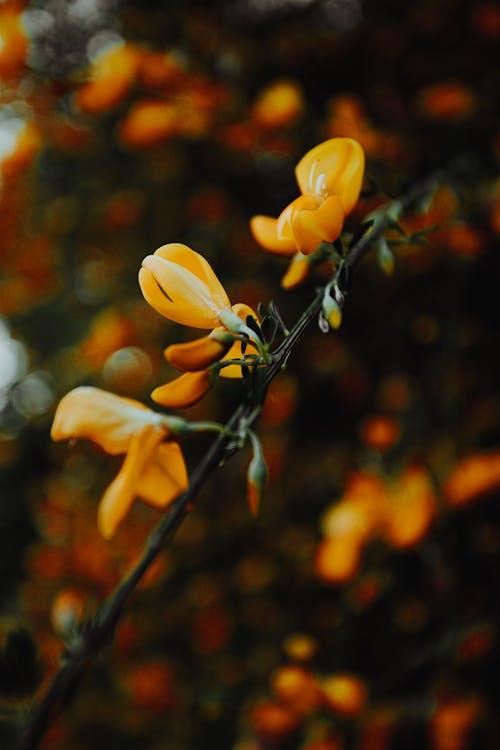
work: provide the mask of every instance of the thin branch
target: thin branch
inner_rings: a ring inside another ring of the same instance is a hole
[[[222,462],[229,459],[238,449],[227,435],[220,433],[215,439],[191,475],[188,489],[179,496],[170,507],[170,511],[156,526],[146,541],[141,558],[98,610],[92,619],[84,625],[62,657],[63,663],[43,697],[31,710],[24,731],[19,750],[35,750],[55,716],[65,707],[73,695],[88,664],[111,642],[125,605],[144,575],[182,523],[193,506],[199,492],[208,478]],[[270,364],[266,366],[263,378],[263,393],[285,366],[292,351],[313,319],[317,317],[321,309],[325,285],[317,291],[311,303],[272,355]],[[345,271],[353,268],[390,226],[391,216],[382,214],[372,229],[361,237],[341,263]],[[398,202],[402,212],[406,211],[430,192],[444,176],[437,172],[427,179],[414,185]],[[241,403],[226,424],[227,430],[235,432],[242,424],[251,425],[258,413],[250,393],[245,402]]]

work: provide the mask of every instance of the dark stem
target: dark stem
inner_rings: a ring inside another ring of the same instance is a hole
[[[89,621],[62,657],[63,664],[42,698],[33,708],[28,717],[19,750],[35,750],[56,714],[64,708],[74,693],[88,664],[103,649],[111,642],[125,605],[146,572],[178,529],[193,506],[199,491],[215,469],[237,451],[229,436],[221,433],[215,439],[191,475],[188,489],[178,497],[170,507],[170,511],[158,524],[147,539],[141,558]],[[263,378],[262,399],[271,382],[284,368],[292,351],[310,323],[320,313],[325,286],[322,287],[279,346],[271,355],[271,362],[266,366]],[[391,220],[389,216],[381,216],[371,231],[361,237],[342,262],[345,270],[352,269],[368,251],[372,245],[388,228]],[[441,181],[442,173],[436,174],[414,185],[398,202],[404,212],[424,197]],[[229,431],[237,432],[240,425],[251,423],[258,415],[251,394],[235,411],[225,426]]]

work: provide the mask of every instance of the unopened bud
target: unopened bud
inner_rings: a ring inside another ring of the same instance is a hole
[[[377,261],[382,270],[388,275],[393,275],[395,263],[394,255],[387,243],[387,241],[382,237],[377,244]]]
[[[342,319],[342,311],[340,306],[336,300],[332,298],[329,292],[326,292],[323,298],[322,307],[323,314],[328,322],[329,326],[333,329],[337,329],[340,327]]]
[[[247,476],[247,493],[248,501],[251,513],[256,516],[259,510],[261,495],[267,484],[268,478],[268,469],[263,454],[261,442],[254,433],[250,431],[250,435],[253,451],[253,457],[248,467]]]

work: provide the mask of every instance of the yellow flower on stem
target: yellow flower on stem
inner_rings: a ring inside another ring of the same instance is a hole
[[[181,243],[171,243],[161,247],[152,255],[147,256],[143,261],[139,276],[140,287],[147,302],[158,312],[165,317],[180,324],[198,328],[215,328],[221,324],[219,315],[224,311],[231,311],[231,306],[228,296],[207,260],[201,255]]]
[[[165,349],[164,354],[166,360],[173,367],[181,371],[194,371],[208,367],[209,365],[218,360],[229,351],[235,341],[235,337],[222,327],[218,327],[208,335],[188,342],[171,345]]]
[[[184,373],[167,384],[157,387],[151,394],[152,400],[165,407],[174,408],[188,407],[198,402],[210,388],[215,380],[209,368],[217,362],[232,362],[225,366],[217,368],[221,376],[228,378],[241,378],[243,375],[241,367],[236,361],[243,359],[242,342],[222,327],[218,327],[208,335],[189,342],[171,345],[165,349],[164,355],[170,365]],[[249,306],[243,303],[238,303],[232,306],[232,312],[245,322],[249,315],[258,323],[258,318]],[[256,356],[257,352],[251,340],[246,343],[245,354]]]
[[[261,215],[254,216],[250,222],[250,229],[257,242],[268,251],[290,257],[298,253],[306,256],[314,252],[323,241],[333,243],[341,234],[345,217],[352,211],[358,199],[362,184],[364,171],[364,152],[359,143],[352,138],[333,138],[313,148],[297,164],[295,173],[301,194],[285,208],[277,219]],[[286,287],[295,286],[287,281],[283,282]],[[307,267],[302,263],[302,271]]]
[[[185,372],[180,376],[165,384],[154,389],[151,394],[151,398],[154,402],[166,407],[175,409],[189,407],[200,401],[211,387],[210,371],[206,369],[190,372]]]
[[[57,408],[51,431],[52,438],[57,441],[66,439],[85,438],[94,442],[111,455],[127,454],[118,474],[105,492],[98,509],[98,529],[105,538],[111,538],[119,525],[129,511],[136,496],[156,509],[165,509],[188,485],[187,473],[181,449],[176,442],[164,442],[171,434],[167,416],[156,413],[137,401],[84,385],[71,391],[63,397]]]

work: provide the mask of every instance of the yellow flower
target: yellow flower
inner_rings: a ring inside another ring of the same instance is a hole
[[[295,172],[301,195],[286,207],[277,219],[259,215],[251,218],[250,227],[255,240],[269,251],[291,257],[298,252],[307,255],[313,252],[322,241],[333,242],[341,235],[345,216],[351,212],[357,202],[362,185],[364,170],[364,153],[359,143],[351,138],[333,138],[313,148],[297,164]]]
[[[166,360],[173,367],[181,371],[194,371],[202,369],[208,366],[218,360],[229,351],[234,342],[234,337],[224,327],[217,327],[208,335],[188,342],[171,345],[165,349],[164,354]]]
[[[305,154],[296,167],[295,172],[298,184],[302,194],[315,196],[325,199],[329,196],[338,196],[343,208],[345,216],[351,212],[357,202],[362,185],[365,161],[362,147],[356,140],[349,138],[334,138],[320,144]]]
[[[139,276],[139,282],[145,299],[157,312],[175,322],[197,328],[215,328],[221,324],[219,317],[222,312],[231,310],[229,299],[222,285],[206,259],[185,245],[178,243],[171,243],[161,247],[152,255],[147,256],[143,261]]]
[[[181,408],[190,406],[198,402],[210,388],[213,382],[209,367],[219,361],[237,360],[243,358],[242,341],[238,340],[223,327],[217,327],[208,335],[189,342],[171,345],[165,349],[164,356],[170,365],[184,373],[167,384],[157,387],[151,394],[152,401],[169,408]],[[238,303],[232,306],[232,312],[244,323],[249,315],[258,322],[257,316],[249,306],[243,303]],[[220,369],[220,375],[227,378],[241,378],[243,373],[239,364],[229,364]],[[245,354],[255,355],[257,351],[250,340],[246,345]]]
[[[180,376],[162,386],[155,388],[151,394],[151,399],[161,405],[170,408],[184,408],[195,404],[205,395],[210,388],[211,384],[210,379],[210,373],[208,369],[204,369],[196,371],[190,372],[185,372]]]
[[[130,509],[136,496],[154,508],[164,509],[187,487],[188,481],[185,464],[180,447],[176,442],[162,442],[171,435],[165,417],[154,412],[135,400],[118,396],[96,388],[84,386],[73,390],[63,397],[57,408],[51,431],[52,438],[56,441],[71,438],[85,438],[91,440],[111,455],[127,454],[118,474],[105,492],[98,509],[98,529],[105,538],[110,538]]]

